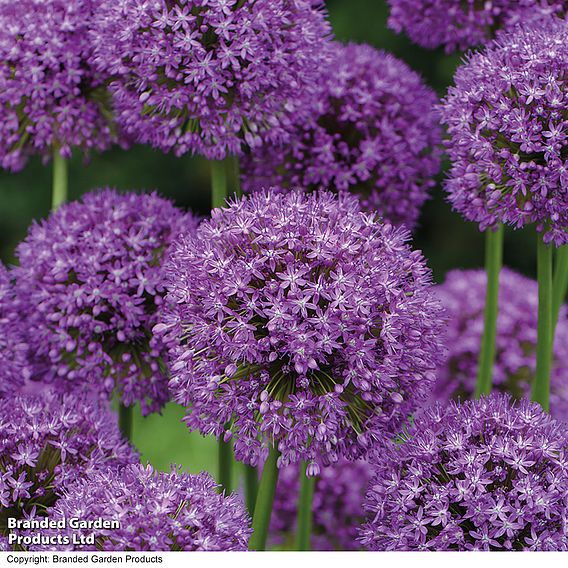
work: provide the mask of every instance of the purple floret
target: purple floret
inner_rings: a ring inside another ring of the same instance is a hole
[[[311,550],[361,550],[361,545],[357,540],[357,529],[364,519],[363,503],[372,472],[371,466],[362,459],[352,462],[342,459],[338,463],[321,469],[320,475],[316,479],[313,500],[313,523],[311,539]],[[293,547],[295,541],[300,472],[298,465],[291,465],[280,471],[270,526],[270,539],[276,547],[284,548]]]
[[[439,171],[440,158],[437,146],[441,141],[441,131],[435,114],[436,94],[406,64],[389,54],[366,45],[335,43],[328,63],[323,70],[314,107],[308,120],[300,116],[291,139],[287,144],[267,145],[255,150],[243,159],[243,187],[248,190],[268,187],[349,190],[360,196],[364,209],[378,210],[390,223],[404,224],[411,229],[415,227],[422,206],[434,184],[433,176]]]
[[[92,40],[95,47],[95,65],[103,72],[113,76],[110,86],[117,120],[127,133],[138,141],[180,155],[188,152],[201,154],[210,159],[220,159],[268,141],[279,141],[286,137],[291,117],[305,113],[305,99],[309,98],[317,82],[318,71],[326,55],[326,45],[331,32],[322,0],[120,0],[104,0],[97,11]]]
[[[475,391],[479,352],[484,323],[484,309],[487,278],[484,270],[457,270],[449,273],[444,283],[437,288],[438,296],[446,311],[448,323],[446,336],[447,356],[438,373],[438,379],[434,389],[434,396],[442,401],[452,398],[471,398]],[[497,324],[496,358],[493,370],[493,388],[501,392],[508,392],[516,398],[530,397],[536,369],[536,353],[538,318],[538,283],[504,267],[500,274],[499,309]],[[568,421],[568,311],[563,307],[557,324],[551,380],[550,406],[552,415],[559,420]]]
[[[528,19],[548,17],[552,15],[564,16],[568,8],[568,2],[564,0],[493,0],[489,1],[471,0],[387,0],[391,10],[389,21],[389,26],[398,33],[405,32],[412,41],[425,48],[444,47],[447,53],[457,50],[462,50],[487,43],[499,29],[512,27],[517,23]]]
[[[38,154],[47,160],[56,146],[64,157],[69,157],[75,147],[85,153],[106,150],[117,138],[104,85],[105,75],[94,71],[91,65],[93,54],[88,38],[92,15],[98,3],[91,0],[19,0],[0,2],[0,166],[15,171],[23,168],[29,156]]]
[[[170,473],[157,472],[149,465],[145,467],[139,464],[96,472],[68,487],[66,493],[49,512],[49,517],[54,520],[77,518],[88,521],[100,519],[119,522],[120,528],[57,531],[72,538],[72,533],[85,535],[96,534],[96,545],[78,545],[44,546],[35,549],[127,551],[245,551],[251,534],[250,521],[242,503],[236,495],[225,496],[217,491],[218,487],[209,474],[189,475],[173,467]]]
[[[158,411],[169,398],[164,362],[165,346],[151,334],[165,294],[162,285],[162,264],[171,242],[182,232],[193,232],[197,225],[196,218],[179,210],[169,201],[154,194],[121,193],[108,189],[86,194],[80,201],[65,204],[43,221],[33,224],[26,239],[16,249],[21,266],[16,269],[18,292],[27,311],[30,345],[36,359],[43,360],[42,380],[64,389],[75,389],[94,382],[101,395],[108,396],[116,389],[123,404],[128,406],[140,401],[144,413]]]
[[[568,550],[568,504],[565,496],[568,483],[568,432],[565,423],[555,421],[537,404],[522,400],[514,404],[508,396],[495,393],[490,397],[458,404],[452,401],[446,406],[434,405],[417,418],[412,432],[397,444],[393,443],[376,451],[372,459],[375,474],[365,502],[369,521],[361,529],[360,537],[365,547],[371,550]]]
[[[195,237],[185,236],[177,240],[165,269],[168,308],[156,330],[171,347],[171,393],[176,402],[189,408],[185,420],[190,429],[226,438],[234,437],[236,458],[253,466],[263,461],[273,443],[281,453],[280,468],[301,459],[315,463],[312,472],[341,458],[358,459],[381,434],[395,430],[429,395],[440,354],[440,308],[431,291],[431,275],[420,252],[409,248],[407,231],[379,221],[374,214],[361,212],[356,197],[325,192],[311,193],[266,191],[255,193],[212,212],[212,219],[201,224]]]
[[[0,522],[0,541],[7,538],[9,530],[4,523],[8,517],[23,519],[29,517],[43,516],[46,508],[54,505],[65,487],[73,481],[104,467],[123,466],[137,461],[137,455],[120,435],[115,414],[110,411],[107,403],[89,394],[59,395],[45,389],[41,394],[30,396],[5,396],[0,399]]]
[[[442,109],[443,119],[449,129],[448,152],[453,163],[446,186],[452,206],[469,220],[477,222],[482,231],[501,222],[518,228],[534,223],[546,242],[553,242],[558,246],[568,243],[568,129],[565,114],[567,96],[566,69],[568,65],[568,21],[553,19],[535,26],[517,27],[513,32],[500,35],[484,52],[471,55],[455,75],[455,86],[450,88]]]

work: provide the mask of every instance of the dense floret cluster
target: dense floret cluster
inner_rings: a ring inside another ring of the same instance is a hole
[[[483,319],[487,278],[485,270],[457,270],[449,273],[444,283],[437,288],[437,294],[446,311],[448,323],[446,339],[447,355],[445,363],[440,367],[434,391],[436,397],[443,401],[449,398],[470,398],[474,395],[481,339],[484,323]],[[516,398],[529,397],[536,370],[536,353],[538,318],[538,284],[534,281],[504,267],[500,274],[499,309],[497,324],[496,357],[493,372],[493,389],[510,393]],[[557,327],[551,382],[550,405],[552,415],[559,420],[568,420],[568,322],[566,308],[562,307]]]
[[[423,47],[430,48],[444,47],[446,51],[462,50],[489,42],[499,29],[513,26],[518,22],[531,18],[547,17],[551,15],[564,16],[568,8],[568,2],[564,0],[492,0],[488,2],[472,0],[387,0],[391,10],[389,26],[397,32],[405,32],[414,42]]]
[[[92,0],[20,0],[16,2],[0,1],[0,166],[12,170],[21,170],[30,154],[39,154],[47,159],[56,147],[64,157],[69,157],[73,148],[79,148],[84,152],[107,149],[116,138],[104,85],[105,77],[91,68],[92,51],[88,37],[91,17],[97,3]]]
[[[119,522],[120,528],[57,531],[63,534],[74,532],[86,536],[95,533],[95,545],[62,545],[56,549],[123,551],[133,550],[140,551],[245,551],[251,533],[250,522],[243,505],[236,495],[226,496],[218,493],[216,483],[208,474],[190,475],[172,468],[171,473],[155,472],[151,466],[136,465],[99,471],[69,486],[65,494],[49,512],[50,518],[55,520],[76,518],[88,521],[100,519]],[[55,547],[42,547],[49,550]]]
[[[434,181],[433,177],[439,170],[440,163],[437,145],[441,142],[440,130],[434,110],[436,95],[406,64],[389,54],[365,45],[336,43],[319,85],[315,107],[309,120],[299,117],[290,143],[263,146],[243,159],[243,188],[250,190],[267,187],[349,190],[359,195],[364,208],[378,211],[390,222],[413,228]]]
[[[157,411],[168,400],[167,379],[163,365],[164,347],[153,337],[152,330],[163,299],[162,276],[162,262],[172,241],[183,231],[193,232],[197,224],[195,217],[181,212],[171,202],[153,194],[118,193],[112,189],[89,193],[79,201],[67,204],[51,214],[48,219],[32,226],[26,239],[19,245],[18,292],[28,312],[33,332],[29,334],[30,345],[36,356],[46,361],[43,380],[71,389],[96,380],[98,390],[109,396],[116,388],[124,405],[141,402],[143,412]]]
[[[440,356],[440,308],[431,291],[430,274],[420,253],[407,246],[407,231],[380,222],[374,214],[361,212],[356,198],[324,192],[314,193],[261,191],[212,213],[212,219],[201,224],[195,237],[187,236],[177,241],[166,267],[168,312],[156,329],[171,346],[172,378],[169,385],[175,401],[190,408],[185,419],[190,429],[234,439],[236,458],[253,465],[262,461],[273,443],[281,451],[280,467],[301,459],[318,463],[310,470],[317,474],[319,462],[328,465],[342,456],[357,458],[382,434],[397,428],[428,396]]]
[[[286,137],[291,115],[303,115],[326,53],[326,45],[330,29],[321,0],[127,0],[104,0],[98,8],[92,38],[95,48],[95,65],[103,72],[113,76],[110,86],[117,122],[138,141],[180,155],[187,152],[199,153],[211,159],[221,159],[231,154],[239,154],[243,147],[256,147],[264,142],[281,140]]]
[[[449,132],[448,153],[453,163],[446,187],[453,207],[469,220],[478,222],[482,230],[502,222],[518,228],[534,222],[547,242],[553,241],[557,246],[568,242],[568,139],[565,112],[567,96],[566,69],[568,62],[568,21],[552,19],[537,26],[520,26],[510,33],[502,35],[483,52],[474,54],[456,73],[454,87],[450,88],[442,113]]]
[[[366,501],[366,508],[370,519],[361,532],[362,543],[371,550],[568,550],[568,539],[566,489],[568,481],[568,432],[564,423],[553,420],[539,405],[524,400],[514,404],[508,396],[494,393],[491,397],[459,404],[452,402],[445,406],[436,404],[417,418],[411,434],[400,444],[392,444],[375,452],[373,462],[375,472]]]
[[[363,459],[352,462],[342,459],[338,463],[321,469],[320,475],[316,479],[313,500],[313,524],[311,540],[311,550],[361,550],[361,545],[357,540],[357,529],[364,519],[363,502],[372,471],[371,467]],[[270,528],[271,542],[277,547],[287,548],[293,542],[296,532],[297,507],[300,482],[299,465],[290,465],[283,469],[279,475]]]
[[[110,411],[107,404],[88,394],[66,395],[56,395],[49,391],[33,396],[7,396],[0,398],[0,541],[7,536],[7,521],[8,517],[19,518],[45,514],[45,508],[54,505],[64,488],[74,480],[106,466],[119,466],[137,462],[137,456],[120,435],[115,417]]]

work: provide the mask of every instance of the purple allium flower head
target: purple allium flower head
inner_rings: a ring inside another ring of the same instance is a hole
[[[364,519],[363,503],[372,472],[371,467],[364,460],[350,461],[341,458],[337,463],[321,469],[320,475],[316,479],[313,501],[313,526],[311,540],[311,548],[315,550],[361,550],[361,544],[356,540],[358,527]],[[299,465],[288,465],[279,475],[270,528],[271,541],[276,545],[285,546],[296,535],[297,508],[299,491]]]
[[[150,465],[145,467],[139,464],[98,471],[68,487],[66,493],[48,513],[51,519],[76,518],[94,521],[98,518],[119,521],[120,529],[86,529],[80,532],[85,535],[96,533],[96,546],[63,546],[58,549],[122,551],[134,550],[181,551],[245,551],[251,534],[250,521],[242,503],[236,495],[227,496],[218,493],[216,484],[209,474],[190,475],[172,467],[171,473],[155,472]]]
[[[361,456],[376,437],[398,428],[408,415],[429,395],[440,354],[440,308],[431,291],[430,273],[420,252],[407,246],[408,232],[378,221],[375,214],[361,212],[356,197],[322,192],[310,194],[267,190],[255,193],[212,212],[212,219],[201,224],[195,236],[179,238],[166,265],[167,308],[161,323],[153,329],[171,346],[171,391],[175,401],[190,408],[185,420],[190,429],[235,439],[236,458],[254,466],[266,457],[269,445],[276,444],[281,453],[279,467],[304,459],[312,463],[311,473],[343,456],[352,459]]]
[[[91,68],[92,51],[88,39],[88,31],[93,10],[97,3],[90,0],[19,0],[15,2],[0,1],[0,166],[12,170],[21,169],[30,155],[39,153],[45,158],[50,157],[54,146],[59,147],[62,155],[69,157],[73,148],[78,147],[84,152],[105,150],[116,140],[104,85],[104,77]]]
[[[53,505],[61,494],[62,489],[75,479],[104,466],[118,466],[137,462],[137,455],[120,436],[115,415],[110,411],[108,404],[89,394],[55,394],[47,389],[40,394],[32,396],[7,396],[0,398],[0,523],[0,536],[7,536],[5,524],[7,517],[22,518],[29,515],[42,514],[45,508]]]
[[[446,52],[465,49],[488,42],[499,29],[511,27],[517,22],[536,17],[548,17],[553,14],[561,16],[566,14],[568,4],[567,0],[492,0],[487,2],[476,0],[387,0],[391,10],[389,26],[397,32],[406,32],[412,41],[425,48],[445,47]]]
[[[26,341],[25,325],[21,315],[21,307],[14,288],[12,275],[0,262],[0,397],[12,392],[19,390],[32,375],[31,366],[29,362],[29,347]]]
[[[351,190],[360,195],[363,208],[379,211],[390,222],[413,228],[440,166],[438,147],[441,140],[440,128],[435,115],[436,94],[406,64],[389,54],[365,45],[335,43],[319,84],[315,108],[307,121],[303,116],[296,123],[292,140],[287,144],[265,145],[243,159],[243,187],[248,190],[272,186],[320,189]]]
[[[162,359],[166,349],[153,335],[151,331],[161,307],[164,294],[162,286],[162,262],[173,239],[182,231],[193,232],[197,226],[196,218],[179,210],[169,201],[154,194],[119,193],[108,189],[88,194],[79,201],[65,204],[43,221],[32,226],[26,239],[16,250],[21,264],[16,270],[22,303],[28,306],[31,330],[29,341],[35,355],[48,361],[43,380],[74,388],[79,384],[98,381],[97,389],[108,395],[116,389],[125,406],[140,401],[144,413],[156,411],[168,400],[167,381]]]
[[[457,270],[449,273],[443,285],[437,287],[437,292],[448,318],[446,341],[447,347],[447,358],[438,371],[438,379],[434,389],[435,397],[443,401],[452,398],[469,398],[474,394],[480,346],[484,323],[483,318],[487,278],[484,270]],[[538,283],[504,267],[500,275],[499,308],[497,327],[496,359],[493,371],[493,385],[496,390],[510,393],[515,397],[529,397],[536,368],[536,351],[538,319]],[[557,325],[552,374],[550,406],[552,415],[559,420],[568,421],[568,323],[566,307],[562,307]]]
[[[95,46],[95,65],[115,78],[110,84],[117,119],[123,128],[138,141],[180,155],[188,152],[199,153],[211,159],[221,159],[230,154],[239,154],[243,147],[255,147],[264,142],[280,140],[286,137],[291,115],[303,115],[309,97],[317,82],[319,69],[326,56],[328,39],[331,32],[322,0],[121,0],[104,0],[98,10],[92,40]]]
[[[523,400],[514,404],[508,396],[495,393],[489,397],[460,404],[452,401],[446,406],[436,404],[417,418],[412,433],[399,444],[392,443],[375,451],[372,461],[375,471],[366,502],[369,521],[361,530],[360,538],[367,549],[376,550],[568,550],[568,537],[566,488],[568,484],[568,431],[565,423],[555,421],[537,404]]]
[[[473,54],[455,75],[455,87],[450,88],[442,109],[443,119],[449,129],[448,151],[453,163],[446,187],[453,207],[469,220],[478,222],[482,230],[500,222],[520,227],[534,222],[547,242],[553,241],[557,246],[568,242],[568,128],[565,115],[568,92],[565,74],[568,63],[568,21],[552,19],[535,26],[519,26],[511,33],[504,33],[482,53]]]

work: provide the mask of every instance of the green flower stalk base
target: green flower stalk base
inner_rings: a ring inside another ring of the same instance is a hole
[[[306,551],[310,550],[313,515],[312,509],[313,505],[313,499],[316,477],[307,477],[306,472],[307,468],[307,464],[303,461],[300,474],[300,490],[297,513],[297,524],[296,549],[300,551]]]
[[[55,148],[53,152],[53,172],[52,195],[52,210],[56,209],[67,200],[68,188],[68,165],[66,159],[61,156],[59,149]]]
[[[211,161],[211,202],[212,208],[224,207],[228,195],[226,165],[224,161]]]
[[[568,288],[568,245],[565,245],[557,249],[556,258],[556,265],[554,274],[552,307],[553,329],[554,330],[558,321],[560,309],[565,299]]]
[[[532,399],[540,404],[545,411],[549,410],[550,375],[552,361],[553,333],[552,308],[553,297],[552,286],[553,246],[545,244],[541,236],[539,234],[537,245],[537,270],[539,290],[537,351],[537,360],[535,381],[533,388]]]
[[[251,466],[245,465],[244,470],[245,496],[247,509],[252,517],[254,513],[258,490],[258,472],[256,468]]]
[[[249,542],[249,550],[260,551],[265,550],[271,517],[279,471],[277,465],[278,459],[280,454],[277,448],[271,447],[268,458],[265,463],[258,491],[252,526],[253,532]]]
[[[218,482],[227,495],[231,492],[232,484],[232,467],[233,463],[232,442],[224,442],[222,439],[218,441],[218,464],[219,468],[218,477]]]
[[[503,249],[503,227],[500,223],[496,231],[488,229],[486,233],[486,250],[485,265],[487,276],[486,300],[485,305],[484,328],[479,359],[476,387],[476,397],[491,394],[493,369],[495,358],[499,287],[499,278],[502,265]]]
[[[133,418],[133,406],[125,406],[121,403],[119,406],[119,428],[124,437],[130,441],[132,440]]]

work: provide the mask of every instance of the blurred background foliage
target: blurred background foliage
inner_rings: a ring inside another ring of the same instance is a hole
[[[117,148],[101,155],[94,155],[86,164],[82,156],[75,156],[70,165],[70,199],[77,198],[88,190],[108,186],[120,189],[154,190],[174,200],[180,207],[189,208],[205,216],[209,208],[209,165],[204,159],[188,156],[178,159],[147,147],[138,146],[126,151]],[[424,50],[414,45],[404,36],[395,34],[386,27],[388,9],[384,0],[326,0],[337,40],[366,43],[391,52],[422,74],[427,83],[443,97],[462,58],[458,55],[446,56],[441,50],[433,51]],[[439,177],[439,183],[423,211],[420,226],[414,237],[414,246],[423,251],[433,271],[435,281],[441,281],[449,269],[483,266],[484,239],[475,224],[466,222],[446,204],[441,185],[444,175],[443,171]],[[189,434],[181,422],[183,410],[170,404],[161,416],[142,417],[137,413],[134,426],[134,440],[144,459],[148,459],[158,468],[168,470],[171,462],[181,464],[193,471],[204,469],[214,472],[216,465],[216,446],[210,439],[203,439],[197,434]],[[18,242],[23,239],[32,220],[44,217],[49,213],[51,184],[51,168],[43,166],[38,158],[31,161],[25,170],[17,174],[0,173],[0,259],[7,264],[15,262],[14,250]],[[507,230],[505,245],[505,263],[529,276],[535,276],[535,237],[531,230],[517,231]]]

